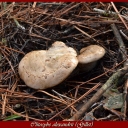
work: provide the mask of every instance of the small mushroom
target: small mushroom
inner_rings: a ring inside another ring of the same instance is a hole
[[[19,64],[18,70],[20,77],[25,83],[28,86],[35,89],[44,89],[52,87],[59,84],[60,83],[66,79],[72,72],[76,67],[78,63],[77,56],[76,58],[77,54],[76,52],[73,48],[66,46],[63,42],[57,41],[54,43],[53,43],[51,47],[47,50],[42,50],[34,51],[30,52],[23,57]]]
[[[103,47],[96,45],[92,45],[88,46],[84,48],[83,47],[80,51],[80,55],[77,56],[79,64],[79,66],[78,66],[80,71],[82,71],[87,72],[94,68],[98,60],[102,58],[105,54],[105,49]]]

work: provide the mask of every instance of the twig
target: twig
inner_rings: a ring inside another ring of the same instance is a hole
[[[5,88],[9,87],[9,85],[0,85],[0,88]],[[28,87],[25,85],[16,85],[19,87]]]
[[[115,116],[116,115],[109,114],[108,116],[101,118],[96,119],[96,121],[104,121],[105,119],[105,121]]]
[[[0,17],[1,17],[6,14],[10,13],[10,12],[14,6],[15,4],[15,2],[12,2],[11,4],[6,7],[6,9],[2,10],[0,13]]]
[[[97,42],[94,38],[87,33],[82,30],[76,26],[73,27],[75,28],[82,33],[91,39],[92,39]]]
[[[0,62],[0,84],[2,84],[2,63]],[[0,61],[2,60],[2,52],[0,52]]]
[[[29,34],[29,36],[37,37],[45,40],[51,41],[51,39],[46,37],[41,36],[33,33]]]
[[[121,29],[120,32],[125,38],[126,39],[128,40],[128,37]]]
[[[4,95],[3,93],[2,99],[3,97],[2,109],[2,116],[6,115],[5,114],[5,110],[7,97],[7,93],[6,91]]]
[[[32,8],[35,8],[37,3],[38,2],[34,2],[32,6]]]
[[[27,116],[17,112],[15,111],[11,108],[7,106],[6,105],[6,109],[7,111],[19,116],[26,118],[27,117],[27,118],[38,121],[45,121],[43,120],[31,117],[30,116],[28,117]]]
[[[38,4],[40,5],[39,6],[48,5],[52,5],[59,6],[57,5],[62,6],[66,6],[68,4],[60,2],[59,3],[57,2],[43,2]]]
[[[21,25],[20,24],[17,20],[18,19],[13,18],[14,22],[16,23],[17,27],[23,30],[24,32],[25,28],[25,27]],[[4,3],[4,10],[9,9],[7,7],[7,3],[5,1]],[[14,3],[13,1],[12,6],[13,4],[12,9],[15,4],[15,1]]]
[[[115,24],[112,24],[111,27],[115,36],[118,43],[119,44],[119,48],[121,52],[123,60],[127,59],[127,54],[126,48],[123,41],[117,28]],[[128,65],[128,60],[127,60],[124,62],[124,66],[127,65]]]
[[[77,102],[83,99],[83,97],[84,99],[86,95],[87,96],[89,94],[98,87],[101,85],[99,84],[96,85],[88,91],[83,95],[69,105],[58,113],[48,120],[52,120],[52,119],[60,114],[65,110]]]
[[[127,66],[123,68],[118,70],[117,72],[113,74],[101,88],[95,93],[91,99],[89,99],[89,101],[85,104],[84,104],[80,110],[69,119],[69,120],[73,120],[72,121],[80,119],[89,108],[90,106],[91,108],[91,105],[100,99],[105,91],[109,88],[116,85],[117,84],[120,77],[124,75],[128,72],[128,66]]]
[[[115,24],[112,24],[111,27],[113,31],[119,45],[121,53],[123,59],[127,59],[126,60],[124,64],[124,67],[128,65],[127,53],[125,45],[122,39],[118,30],[119,29],[117,29]],[[123,102],[124,100],[123,106],[121,110],[121,112],[122,110],[124,114],[123,115],[123,120],[125,120],[126,116],[126,112],[127,104],[126,100],[127,92],[128,84],[128,80],[127,78],[124,88],[124,93],[123,100],[124,98]]]
[[[70,100],[74,101],[75,100],[71,98],[61,94],[56,91],[52,89],[52,91],[56,94],[61,98],[63,97],[69,100]]]
[[[122,119],[123,114],[120,112],[116,110],[107,108],[106,106],[105,109],[109,111],[119,117],[119,119]]]
[[[115,70],[115,68],[119,67],[121,64],[123,64],[126,60],[126,59],[116,65],[110,69],[104,72],[105,72],[91,79],[88,80],[84,82],[81,82],[81,84],[77,86],[82,86],[82,85],[86,84],[103,76],[106,75],[107,73],[112,72]],[[68,82],[72,82],[72,81],[68,81]],[[74,82],[74,81],[73,82]],[[76,81],[75,82],[76,82]]]
[[[8,62],[14,74],[16,74],[13,66],[12,65],[11,61],[8,59],[4,53],[3,51],[2,53]]]
[[[5,10],[7,6],[7,2],[3,2],[3,4],[4,10]]]
[[[126,101],[128,87],[128,80],[127,78],[124,88],[124,93],[123,91],[124,95],[123,94],[124,97],[124,101],[122,109],[123,114],[124,112],[123,120],[126,120],[126,116],[127,104],[127,99]]]
[[[111,11],[107,11],[100,9],[94,8],[93,10],[100,13],[101,14],[108,14],[117,16],[118,13]],[[128,17],[120,14],[120,16],[121,16],[127,20],[128,20]]]
[[[47,95],[52,97],[61,101],[61,103],[68,105],[68,103],[63,99],[61,99],[47,92],[43,90],[39,90],[39,92],[42,92]],[[71,108],[72,108],[76,111],[77,111],[72,105]]]
[[[119,12],[113,2],[111,2],[112,5],[114,9],[123,23],[126,28],[127,30],[128,28],[128,27],[124,20],[121,16]]]
[[[53,101],[61,103],[63,102],[59,99],[53,99],[41,98],[30,95],[27,94],[27,96],[25,93],[17,92],[15,91],[13,95],[7,95],[7,99],[9,97],[13,98],[12,97],[18,98],[22,98],[20,97],[24,98],[22,97],[31,99],[36,100],[40,100]],[[1,89],[0,87],[0,92],[4,93],[5,92],[9,92],[8,94],[12,93],[11,92],[12,91],[5,89]]]
[[[86,120],[86,117],[90,116],[91,117],[95,119],[96,120],[97,120],[93,115],[94,111],[99,108],[104,104],[101,103],[97,103],[97,106],[93,108],[90,112],[87,113],[85,117],[84,116],[82,120]]]
[[[102,14],[110,14],[115,15],[118,14],[112,11],[106,11],[101,9],[93,8],[93,10]]]
[[[10,48],[6,46],[1,46],[1,48],[5,48],[4,49],[13,51],[21,54],[25,55],[25,53],[21,51],[15,50],[17,49]],[[1,45],[1,41],[0,43]]]
[[[25,31],[25,27],[20,24],[17,19],[14,18],[14,22],[16,23],[17,27],[23,30],[24,31]]]
[[[72,9],[76,7],[78,7],[79,4],[80,4],[82,3],[78,3],[76,4],[70,6],[72,7],[69,7],[69,8],[62,11],[61,9],[62,12],[57,12],[59,13],[59,17],[63,15]],[[71,2],[71,4],[72,4],[72,3]],[[63,7],[63,9],[64,9],[64,8]]]

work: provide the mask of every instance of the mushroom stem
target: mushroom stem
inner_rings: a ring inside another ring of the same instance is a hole
[[[91,62],[86,64],[78,64],[79,72],[81,73],[85,72],[89,72],[91,70],[96,66],[97,62],[96,60],[95,62]]]

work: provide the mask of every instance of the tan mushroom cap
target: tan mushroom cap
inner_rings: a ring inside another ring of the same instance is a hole
[[[88,46],[84,48],[83,47],[80,51],[80,55],[77,56],[78,60],[78,62],[82,64],[86,64],[97,61],[98,60],[102,58],[105,54],[105,49],[103,47],[96,45],[92,45]]]
[[[59,84],[60,83],[66,79],[76,67],[78,63],[78,61],[76,57],[77,55],[76,51],[72,48],[71,47],[67,47],[63,42],[57,41],[56,41],[48,51],[44,50],[33,51],[25,55],[21,61],[20,61],[18,69],[20,77],[25,83],[27,85],[32,88],[37,89],[44,89],[52,87]]]

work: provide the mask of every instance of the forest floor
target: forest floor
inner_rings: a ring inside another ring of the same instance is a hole
[[[127,104],[128,100],[127,95],[127,85],[128,87],[127,75],[128,69],[126,68],[116,81],[113,80],[112,76],[124,67],[126,67],[128,44],[128,4],[116,3],[88,2],[90,3],[82,2],[77,3],[73,2],[54,2],[50,3],[38,2],[1,2],[0,5],[0,114],[0,120],[21,120],[28,121],[35,120],[39,121],[44,120],[55,120],[59,121],[64,120],[101,120],[99,121],[108,120],[119,121],[128,119],[128,111]],[[105,56],[101,59],[93,70],[85,73],[81,73],[76,76],[66,79],[63,83],[51,88],[43,90],[36,90],[26,86],[24,82],[20,78],[18,72],[18,64],[25,54],[34,50],[46,50],[56,41],[63,41],[68,46],[72,47],[78,51],[82,48],[94,44],[102,46],[106,51]],[[109,95],[105,96],[103,92],[107,92],[108,88],[100,93],[99,91],[107,82],[115,87],[113,92],[109,90]],[[109,96],[116,96],[115,100],[110,103],[108,99],[114,99],[114,98]],[[124,47],[122,51],[122,43]],[[110,82],[110,78],[112,78],[112,82]],[[116,106],[112,105],[116,103]]]

